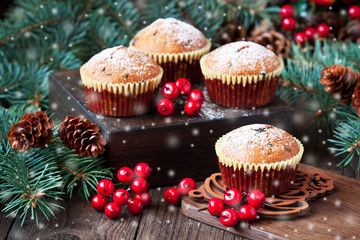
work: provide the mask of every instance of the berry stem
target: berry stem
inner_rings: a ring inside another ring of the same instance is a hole
[[[207,207],[205,208],[198,209],[198,211],[203,211],[209,209]]]
[[[251,229],[250,224],[248,220],[247,219],[247,223],[248,229],[252,230]]]

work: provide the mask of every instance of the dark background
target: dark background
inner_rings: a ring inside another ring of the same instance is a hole
[[[13,1],[14,0],[1,0],[0,7],[0,19],[4,19],[5,17],[5,12],[9,7]]]

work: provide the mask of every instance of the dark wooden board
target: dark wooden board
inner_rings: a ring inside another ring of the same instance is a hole
[[[236,234],[255,239],[338,239],[357,239],[360,235],[359,223],[360,221],[359,201],[360,195],[360,181],[359,181],[303,164],[301,164],[301,169],[313,172],[322,172],[334,181],[335,189],[333,193],[310,203],[310,212],[306,215],[291,219],[285,219],[277,220],[261,218],[251,224],[251,231],[247,228],[246,224],[240,224],[236,227],[232,228],[227,228],[221,225],[218,218],[210,215],[207,211],[198,212],[196,209],[206,207],[208,204],[198,202],[195,206],[193,201],[189,198],[185,198],[182,202],[182,212],[189,217],[230,232]]]
[[[200,116],[191,117],[181,113],[183,104],[175,104],[175,112],[169,117],[163,117],[155,111],[140,116],[123,118],[108,117],[96,114],[87,109],[87,105],[78,69],[70,71],[62,71],[53,73],[50,78],[50,111],[59,119],[64,119],[66,115],[83,115],[99,125],[104,136],[108,141],[106,156],[109,166],[117,169],[123,166],[134,167],[138,162],[145,161],[151,165],[155,172],[149,180],[153,185],[163,185],[174,184],[185,177],[192,177],[196,180],[201,180],[218,169],[214,148],[215,141],[222,135],[240,126],[253,123],[265,123],[274,125],[286,130],[292,132],[292,123],[293,109],[279,99],[277,99],[267,107],[256,109],[239,110],[224,108],[212,103],[204,103]]]
[[[152,205],[143,211],[141,215],[136,217],[132,216],[125,211],[121,214],[125,221],[108,219],[104,213],[95,211],[84,199],[77,197],[61,202],[66,209],[55,213],[57,217],[48,221],[40,217],[41,226],[36,226],[35,222],[29,219],[23,227],[20,226],[20,219],[5,218],[5,213],[0,213],[0,239],[27,239],[31,240],[42,239],[141,239],[217,239],[221,240],[259,239],[269,239],[267,235],[263,237],[242,237],[229,231],[211,226],[189,218],[181,213],[181,207],[170,207],[161,201],[164,192],[167,187],[149,189],[152,200]],[[321,198],[311,203],[310,215],[296,219],[283,221],[263,220],[256,222],[252,226],[264,232],[273,231],[273,239],[351,239],[354,235],[356,240],[360,238],[360,230],[357,225],[360,221],[358,201],[359,197],[360,181],[341,176],[324,170],[325,174],[333,179],[335,183],[335,191],[325,199]],[[310,171],[317,171],[318,169],[303,165],[304,168]],[[318,216],[313,219],[312,215]]]

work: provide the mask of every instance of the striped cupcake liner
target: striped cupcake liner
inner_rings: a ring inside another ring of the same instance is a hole
[[[277,170],[273,169],[261,171],[261,169],[256,170],[252,170],[236,169],[235,171],[233,167],[227,167],[219,161],[219,166],[224,183],[227,188],[235,188],[242,192],[248,193],[255,189],[260,190],[267,196],[278,195],[287,192],[291,187],[295,179],[297,170],[299,165],[298,163],[294,169],[292,166],[288,166],[284,169]]]
[[[87,77],[80,67],[80,73],[84,88],[89,109],[96,113],[109,116],[124,117],[144,114],[150,110],[155,96],[159,88],[163,72],[162,68],[160,68],[160,73],[155,77],[148,80],[137,82],[115,83],[100,81]]]
[[[265,81],[259,81],[256,83],[247,84],[244,86],[241,84],[229,84],[223,83],[223,81],[219,79],[211,79],[205,78],[205,84],[208,95],[211,101],[217,104],[225,107],[240,108],[246,108],[259,107],[264,106],[270,103],[274,100],[279,80],[279,76],[277,76]]]
[[[156,95],[154,91],[150,91],[139,94],[135,97],[131,96],[125,96],[121,94],[116,94],[111,92],[105,91],[96,91],[92,88],[84,87],[87,101],[89,109],[94,112],[102,115],[122,117],[132,116],[144,114],[150,110],[152,105],[154,96]]]

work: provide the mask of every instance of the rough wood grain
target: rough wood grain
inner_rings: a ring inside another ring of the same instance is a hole
[[[48,221],[43,217],[39,219],[39,226],[32,220],[28,218],[22,227],[20,226],[21,220],[17,219],[14,224],[8,236],[8,239],[45,239],[49,240],[60,239],[83,239],[87,240],[94,239],[132,239],[135,235],[139,224],[140,216],[134,216],[125,211],[121,214],[121,219],[116,220],[112,220],[106,217],[105,213],[95,211],[91,206],[91,204],[76,196],[75,198],[62,203],[65,209],[56,213],[56,217]]]
[[[222,107],[212,103],[204,103],[200,116],[190,117],[182,113],[185,100],[179,100],[175,105],[174,113],[169,117],[163,117],[155,111],[139,116],[123,118],[107,117],[88,111],[83,88],[78,70],[54,72],[50,78],[50,91],[49,95],[50,105],[50,111],[55,114],[55,118],[64,119],[67,114],[77,115],[82,114],[99,125],[104,136],[108,141],[106,157],[110,166],[116,169],[125,166],[133,167],[139,162],[145,161],[153,167],[156,173],[151,175],[149,181],[154,185],[163,185],[174,184],[186,177],[191,177],[197,180],[202,180],[213,172],[217,171],[218,165],[213,145],[220,136],[240,126],[252,123],[265,123],[277,126],[291,132],[292,126],[292,117],[293,109],[277,98],[273,103],[266,107],[257,109],[241,109],[237,110]],[[215,161],[208,161],[212,157]],[[194,86],[200,88],[204,86]],[[203,167],[206,163],[207,168]]]
[[[329,236],[329,239],[357,239],[360,235],[360,230],[358,226],[360,219],[359,205],[357,203],[360,196],[360,181],[349,178],[333,173],[302,164],[301,168],[308,171],[314,172],[318,171],[322,172],[334,181],[335,191],[330,195],[320,198],[315,201],[310,203],[310,211],[308,215],[292,219],[285,218],[281,220],[277,221],[262,218],[252,223],[252,230],[247,229],[246,225],[242,224],[235,228],[224,228],[216,217],[211,216],[206,210],[199,214],[190,202],[187,202],[188,199],[183,200],[182,207],[191,218],[198,219],[202,222],[227,230],[227,231],[251,238],[260,239],[323,239]],[[199,204],[200,209],[205,204]],[[192,207],[195,211],[191,211]]]
[[[150,190],[153,201],[152,206],[143,212],[136,239],[207,239],[245,239],[214,227],[203,224],[197,221],[195,221],[183,215],[179,206],[169,206],[162,201],[164,192],[167,188],[159,188]]]
[[[15,221],[15,216],[11,216],[7,217],[5,216],[8,214],[2,213],[0,215],[0,240],[5,240],[11,229],[13,224]],[[3,209],[4,207],[5,206],[0,204],[0,209]]]

